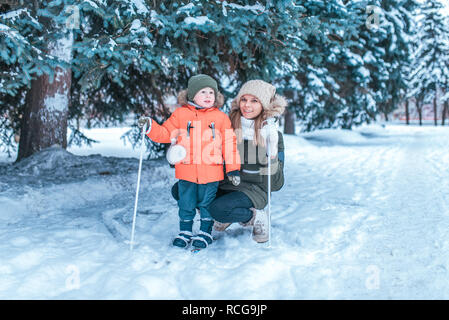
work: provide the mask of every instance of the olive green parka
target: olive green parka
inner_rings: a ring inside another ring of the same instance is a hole
[[[238,191],[245,193],[250,199],[256,209],[262,209],[267,205],[268,199],[268,159],[266,155],[267,151],[265,147],[261,146],[255,146],[252,140],[243,140],[238,145],[241,161],[242,161],[240,173],[241,181],[239,185],[235,186],[227,179],[221,181],[219,187],[221,190]],[[278,131],[278,153],[275,159],[271,159],[271,191],[277,191],[281,189],[284,184],[284,143],[282,133]]]

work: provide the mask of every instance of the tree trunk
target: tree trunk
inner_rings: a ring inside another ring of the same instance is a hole
[[[31,88],[28,92],[26,98],[26,106],[22,120],[21,132],[17,162],[43,149],[51,146],[57,144],[64,148],[67,148],[67,124],[71,82],[71,68],[65,70],[57,66],[54,71],[54,78],[51,84],[49,76],[45,74],[32,81]],[[70,32],[69,36],[62,38],[49,47],[49,54],[64,60],[69,62],[71,58],[71,51],[73,40],[73,36]]]
[[[446,115],[447,115],[449,110],[448,109],[448,101],[446,101],[445,100],[444,105],[442,113],[442,126],[446,125],[445,124]]]
[[[437,126],[437,95],[435,94],[433,106],[434,112],[434,125]]]
[[[422,126],[422,110],[420,105],[417,109],[418,111],[419,121],[419,125]]]
[[[410,120],[409,105],[409,99],[406,99],[405,106],[406,123],[408,125],[410,124]]]
[[[416,108],[418,113],[419,119],[419,124],[421,127],[422,123],[422,108],[421,101],[422,100],[418,99],[416,101]]]
[[[287,134],[295,134],[295,113],[290,110],[291,109],[287,107],[285,112],[284,121],[284,133]]]

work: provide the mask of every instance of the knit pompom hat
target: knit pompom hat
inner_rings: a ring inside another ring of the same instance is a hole
[[[280,116],[284,111],[286,106],[287,106],[287,102],[285,98],[277,94],[276,93],[276,88],[272,85],[262,80],[250,80],[243,85],[240,90],[236,98],[232,102],[232,109],[239,108],[239,103],[242,96],[248,94],[257,97],[260,102],[261,103],[265,113],[265,117],[268,118],[276,116]]]

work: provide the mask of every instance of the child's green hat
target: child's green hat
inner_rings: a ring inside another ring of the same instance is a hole
[[[209,87],[213,89],[215,94],[215,97],[217,97],[218,88],[217,83],[213,78],[207,75],[203,74],[199,74],[191,77],[188,82],[187,96],[188,100],[192,101],[195,96],[197,92],[206,87]]]

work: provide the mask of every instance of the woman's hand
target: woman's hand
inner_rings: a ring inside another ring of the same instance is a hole
[[[272,159],[276,158],[278,150],[278,138],[279,140],[278,131],[278,127],[274,118],[270,118],[266,120],[266,125],[261,128],[260,133],[263,138],[270,149],[270,154]]]

